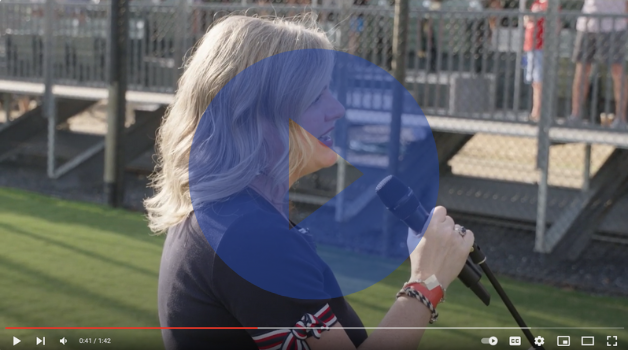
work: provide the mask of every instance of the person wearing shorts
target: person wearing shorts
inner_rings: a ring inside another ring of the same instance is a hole
[[[589,80],[592,62],[597,62],[609,65],[612,77],[616,111],[616,117],[610,127],[621,129],[626,127],[626,109],[628,105],[628,84],[624,70],[624,65],[626,58],[626,48],[628,37],[628,26],[626,18],[610,17],[594,17],[580,16],[577,22],[577,33],[573,56],[576,67],[572,89],[572,112],[567,121],[569,125],[581,122],[582,102],[587,98],[589,87]],[[628,13],[628,1],[618,0],[585,0],[582,12],[586,14],[617,14]]]
[[[526,69],[525,74],[526,82],[532,85],[533,91],[533,101],[532,110],[529,117],[530,121],[537,122],[540,116],[542,85],[543,57],[543,46],[544,24],[545,18],[541,16],[524,16],[525,31],[524,50],[526,53]],[[531,6],[531,12],[541,12],[547,10],[548,0],[535,0]]]

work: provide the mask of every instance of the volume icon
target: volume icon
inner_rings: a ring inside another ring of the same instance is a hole
[[[67,343],[67,339],[65,337],[61,339],[60,338],[60,343],[64,345]]]

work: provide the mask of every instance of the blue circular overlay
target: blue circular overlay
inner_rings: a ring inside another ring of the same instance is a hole
[[[193,141],[189,163],[189,179],[191,199],[200,228],[217,256],[212,269],[223,263],[253,285],[283,296],[301,299],[325,299],[344,296],[368,288],[389,275],[405,261],[420,239],[408,239],[408,228],[390,215],[375,193],[375,187],[391,170],[391,164],[397,164],[396,175],[410,186],[428,212],[435,206],[438,189],[439,163],[434,139],[424,114],[411,93],[385,70],[366,60],[346,53],[327,50],[310,49],[286,52],[261,60],[239,73],[218,92],[201,117]],[[307,213],[291,209],[294,203],[307,203]],[[291,166],[307,174],[296,182],[298,175],[290,175]],[[303,150],[304,157],[291,157],[289,148]],[[395,132],[394,116],[401,115],[401,127]],[[411,90],[428,89],[424,86],[412,86]],[[301,141],[291,144],[290,135]],[[391,154],[399,158],[391,163]],[[289,224],[288,217],[297,225]]]

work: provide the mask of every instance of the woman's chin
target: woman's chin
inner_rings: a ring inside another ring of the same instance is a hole
[[[325,150],[318,152],[317,153],[316,159],[318,164],[319,164],[320,168],[327,168],[332,166],[336,163],[339,156],[330,148],[325,147]]]

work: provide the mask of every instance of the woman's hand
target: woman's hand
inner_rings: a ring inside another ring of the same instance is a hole
[[[414,250],[410,253],[411,265],[411,280],[419,279],[424,280],[434,274],[444,289],[447,288],[451,282],[455,279],[462,269],[474,242],[474,233],[467,229],[464,237],[458,232],[454,230],[455,224],[452,218],[448,216],[445,207],[439,206],[434,209],[429,225],[424,235]],[[416,235],[416,233],[409,228],[409,235]]]
[[[408,239],[409,247],[416,246],[410,255],[412,270],[412,280],[419,279],[424,280],[434,274],[443,287],[447,288],[457,276],[462,269],[474,240],[473,232],[467,230],[464,237],[454,230],[454,221],[448,216],[445,207],[436,207],[432,214],[430,222],[423,236],[417,244],[416,232],[409,229],[409,235]],[[376,330],[359,346],[357,350],[386,349],[417,349],[422,336],[431,316],[431,311],[420,302],[407,297],[397,299]],[[306,340],[312,350],[329,349],[355,349],[346,332],[330,331],[319,339],[311,337]],[[390,329],[401,327],[417,327],[412,331],[405,329]],[[340,328],[338,323],[333,327]]]

